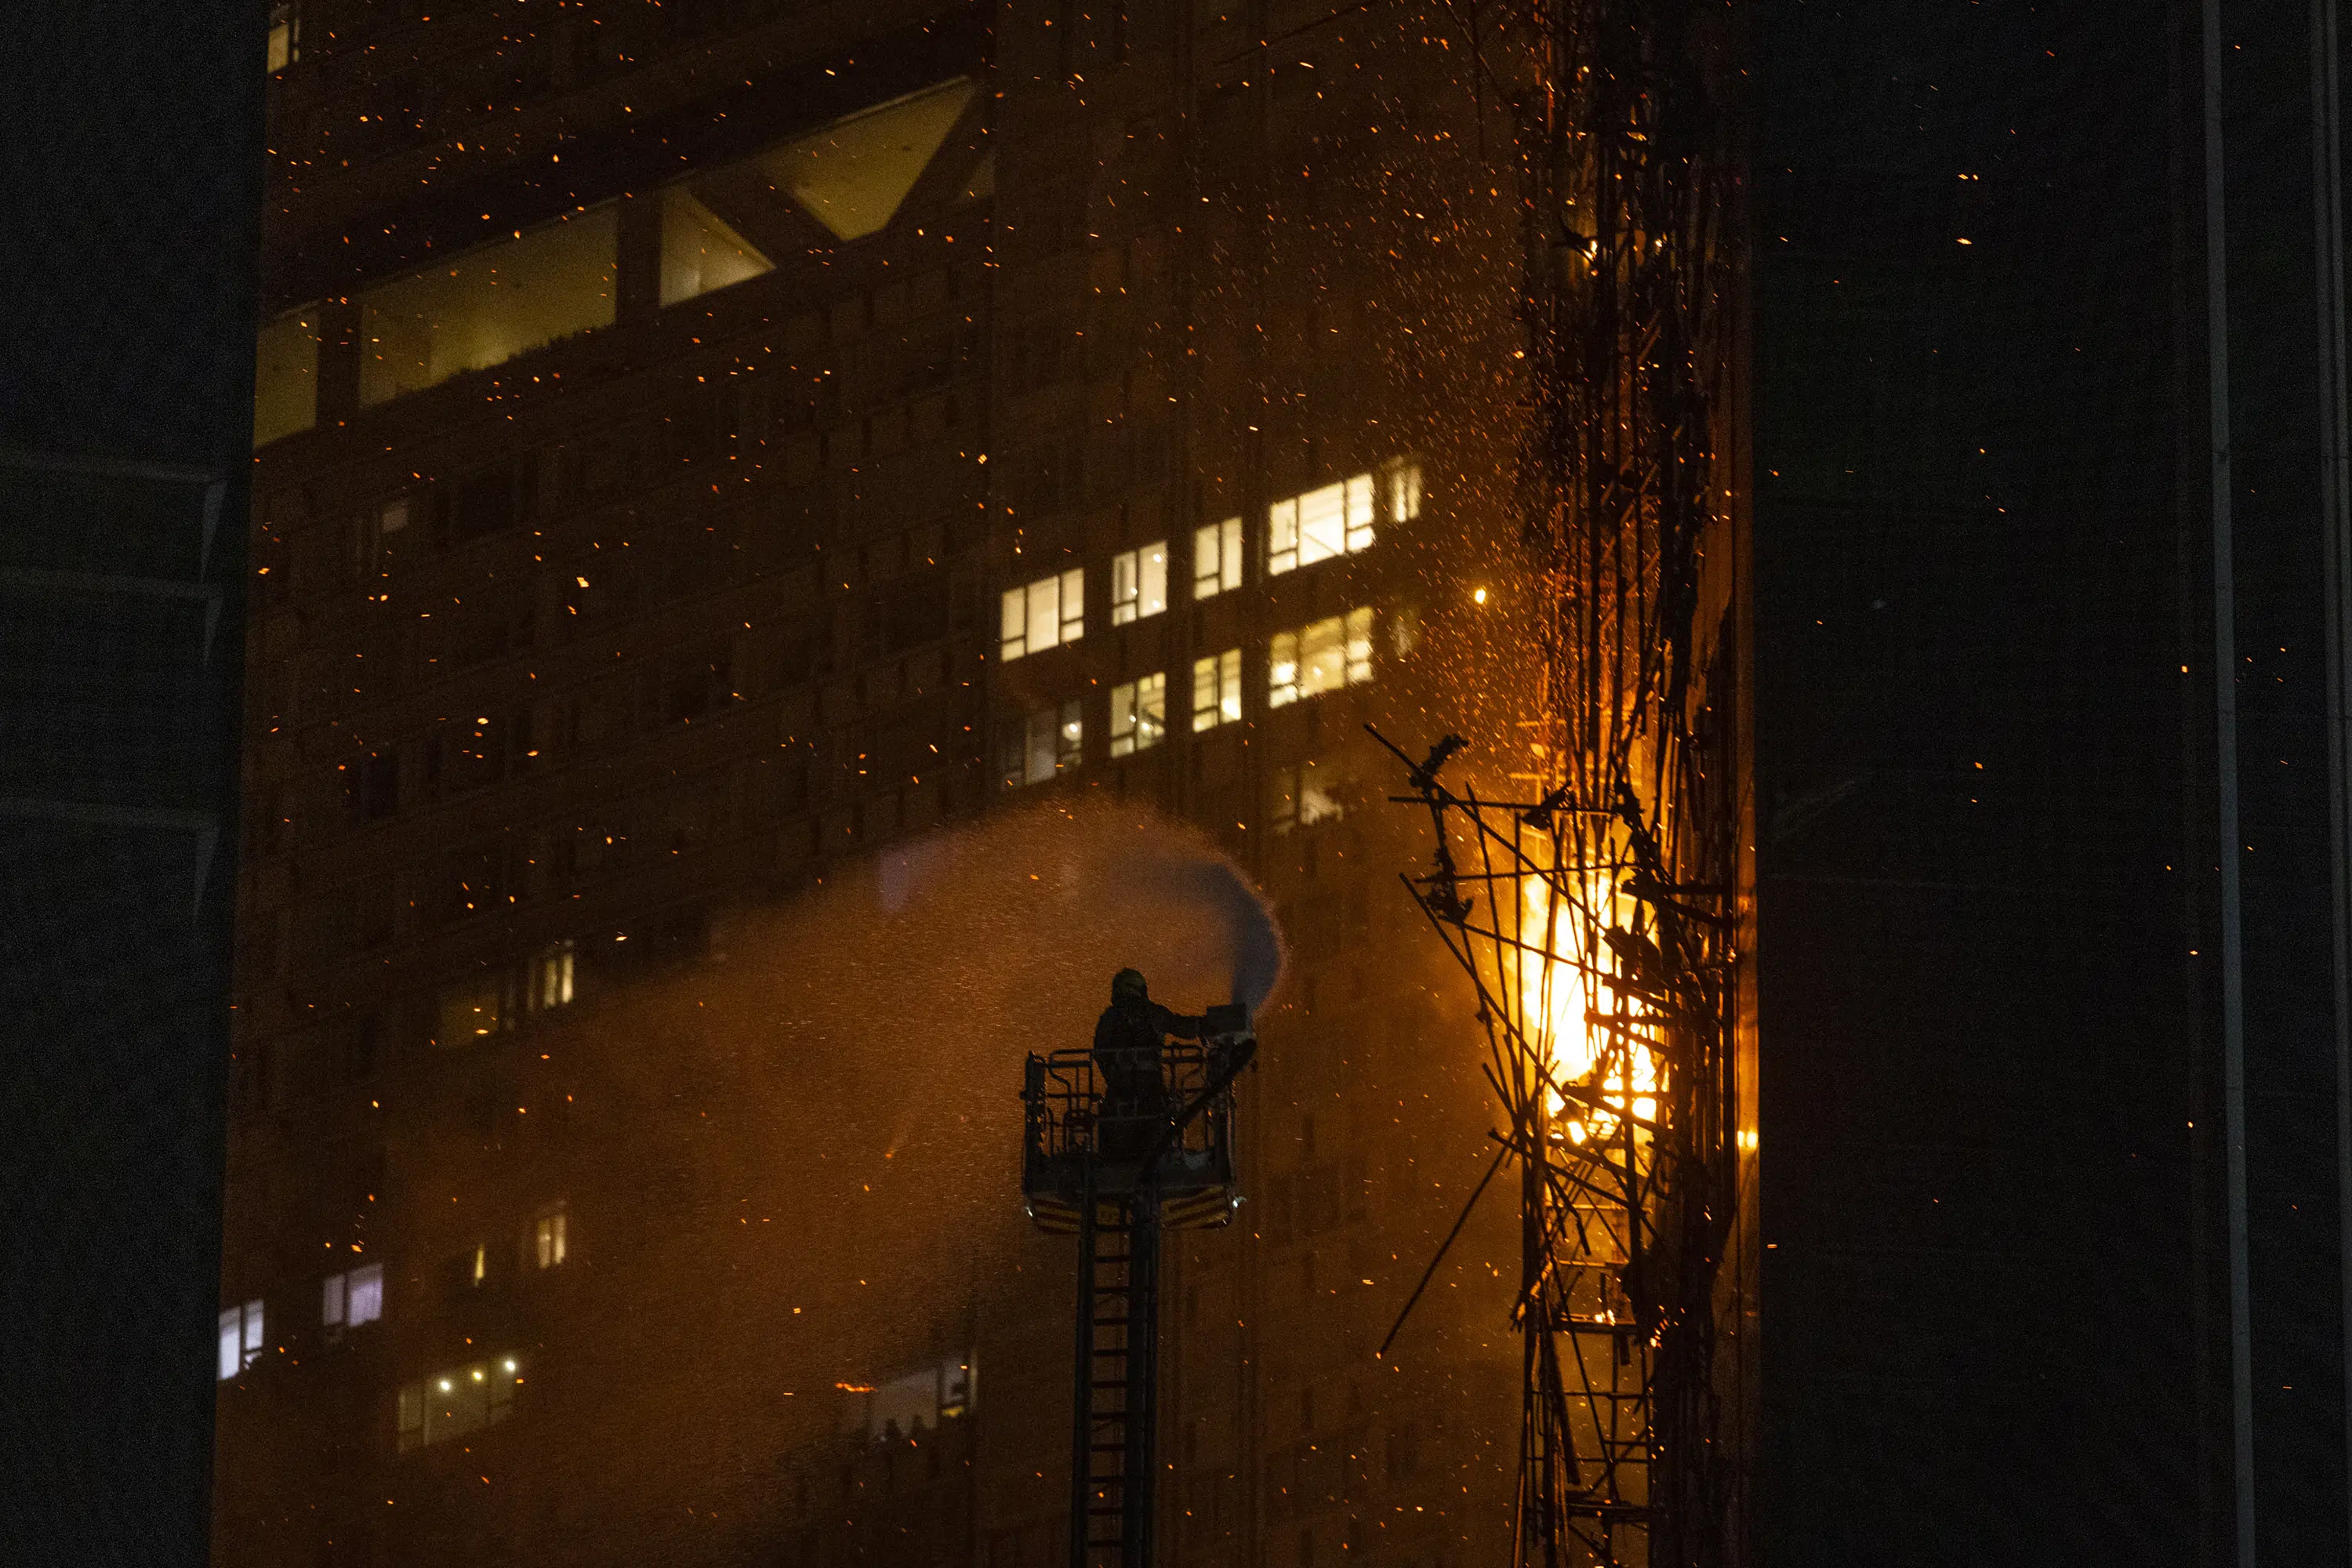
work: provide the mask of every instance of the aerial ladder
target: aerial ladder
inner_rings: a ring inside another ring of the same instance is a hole
[[[1234,1164],[1234,1080],[1253,1058],[1257,1045],[1244,1005],[1211,1007],[1200,1042],[1168,1042],[1160,1050],[1161,1092],[1156,1101],[1108,1098],[1093,1052],[1078,1048],[1027,1057],[1024,1082],[1024,1208],[1040,1229],[1077,1237],[1068,1556],[1069,1568],[1149,1568],[1154,1556],[1160,1255],[1163,1230],[1223,1227],[1239,1204]]]

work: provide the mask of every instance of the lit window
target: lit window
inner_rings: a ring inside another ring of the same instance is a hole
[[[310,305],[284,314],[261,327],[257,337],[253,444],[257,448],[278,438],[312,427],[316,421],[320,320],[317,305]]]
[[[381,1318],[383,1311],[383,1271],[381,1264],[371,1264],[326,1277],[322,1286],[321,1321],[326,1327],[336,1330],[359,1326]]]
[[[286,0],[279,0],[270,7],[267,46],[267,70],[273,75],[283,70],[299,58],[299,14],[294,5]]]
[[[1267,574],[1279,574],[1368,546],[1373,538],[1372,481],[1368,473],[1275,503],[1268,512]]]
[[[926,1430],[937,1430],[942,1421],[969,1415],[973,1407],[973,1382],[970,1359],[951,1355],[940,1362],[877,1385],[838,1385],[853,1397],[843,1414],[843,1430],[877,1441],[901,1441]]]
[[[1423,494],[1423,472],[1419,462],[1410,458],[1397,458],[1387,465],[1381,475],[1387,500],[1386,513],[1391,522],[1400,524],[1413,521],[1420,515]]]
[[[573,1000],[575,955],[573,943],[567,939],[545,950],[531,962],[527,995],[533,1011],[546,1011],[567,1005]]]
[[[1113,557],[1111,624],[1122,625],[1160,614],[1167,608],[1167,574],[1168,552],[1165,542],[1160,542]]]
[[[354,1327],[380,1319],[383,1313],[383,1269],[381,1264],[373,1264],[351,1270],[349,1277],[347,1324]]]
[[[1271,781],[1272,796],[1269,802],[1268,825],[1273,832],[1282,833],[1339,818],[1344,812],[1328,771],[1311,761],[1274,770]]]
[[[1242,586],[1242,520],[1236,516],[1215,524],[1202,526],[1195,530],[1193,565],[1193,596],[1197,601]]]
[[[449,1369],[400,1387],[396,1397],[397,1451],[404,1453],[465,1435],[510,1416],[516,1390],[524,1381],[516,1357],[499,1357]]]
[[[265,1334],[263,1300],[257,1299],[223,1310],[218,1316],[217,1379],[231,1380],[260,1356]]]
[[[1280,707],[1327,691],[1367,681],[1371,678],[1372,610],[1363,606],[1346,615],[1320,619],[1295,632],[1277,633],[1272,639],[1269,653],[1269,707]]]
[[[1057,706],[1034,710],[1025,715],[1017,729],[1008,730],[1001,754],[1001,776],[1007,788],[1048,782],[1063,770],[1076,766],[1083,759],[1082,702],[1073,699]]]
[[[721,219],[682,184],[663,191],[660,217],[662,251],[658,301],[665,307],[772,271],[770,259]]]
[[[1137,681],[1115,686],[1110,696],[1109,754],[1118,757],[1146,750],[1159,743],[1165,732],[1166,678],[1164,672],[1140,677]]]
[[[1193,703],[1192,730],[1198,732],[1237,721],[1242,717],[1241,654],[1237,648],[1196,659],[1193,666]]]
[[[853,241],[877,232],[888,224],[961,117],[976,89],[969,79],[959,78],[854,114],[761,155],[755,162],[771,184],[782,190],[842,241]]]
[[[560,1267],[565,1260],[567,1249],[568,1215],[561,1205],[541,1213],[535,1221],[533,1233],[534,1253],[537,1267],[543,1270]]]
[[[615,206],[606,204],[579,215],[460,255],[436,266],[368,289],[360,295],[362,350],[360,402],[367,407],[437,384],[462,373],[493,366],[570,335],[612,324],[614,310]]]
[[[1084,631],[1084,568],[1075,568],[1003,592],[1001,603],[1001,658],[1008,661],[1062,644],[1080,640]]]
[[[1420,465],[1405,458],[1385,464],[1378,473],[1360,474],[1272,504],[1268,513],[1266,568],[1269,575],[1282,574],[1345,553],[1360,552],[1375,542],[1375,517],[1384,516],[1392,525],[1417,518],[1423,499]]]

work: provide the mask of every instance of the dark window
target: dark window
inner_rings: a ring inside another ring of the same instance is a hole
[[[663,668],[660,708],[667,722],[687,722],[712,712],[733,700],[730,648],[723,642],[675,657]]]
[[[525,709],[500,714],[481,715],[452,723],[434,737],[428,757],[432,792],[436,798],[446,798],[486,787],[527,771],[535,757],[530,713]]]
[[[876,652],[887,658],[948,636],[950,598],[946,573],[930,569],[873,591],[867,611],[868,636]]]
[[[347,791],[362,819],[376,820],[392,816],[399,806],[399,774],[397,752],[388,750],[370,754],[347,766],[345,776]]]
[[[457,546],[514,528],[531,512],[536,461],[527,457],[443,482],[435,491],[436,537],[446,546]]]

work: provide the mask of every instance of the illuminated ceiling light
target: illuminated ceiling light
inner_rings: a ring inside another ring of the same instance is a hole
[[[1481,605],[1486,603],[1488,596],[1488,591],[1483,586],[1474,590],[1473,598],[1475,603]]]
[[[846,118],[765,154],[757,161],[764,173],[839,239],[853,241],[877,232],[888,223],[938,152],[975,92],[971,81],[958,79]]]

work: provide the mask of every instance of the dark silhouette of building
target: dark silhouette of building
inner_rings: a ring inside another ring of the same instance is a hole
[[[1930,17],[1806,5],[1764,6],[1754,18],[1755,449],[1764,1373],[1755,1525],[1766,1562],[2330,1562],[2346,1552],[2339,921],[2329,914],[2343,839],[2329,750],[2337,695],[2340,509],[2322,489],[2344,416],[2314,343],[2341,342],[2340,284],[2327,293],[2336,127],[2336,43],[2312,41],[2333,8],[2230,4],[2214,8],[1967,7]],[[2242,1037],[2242,1098],[2229,1086],[2233,1036]]]
[[[0,305],[0,856],[10,918],[0,977],[11,1023],[0,1103],[0,1314],[8,1326],[10,1368],[0,1406],[0,1524],[11,1558],[194,1565],[206,1556],[213,1405],[205,1348],[217,1268],[236,807],[235,760],[243,633],[246,485],[262,110],[258,18],[233,6],[192,5],[160,14],[101,4],[75,13],[13,17],[0,58],[0,134],[14,150],[0,184],[9,287]]]

